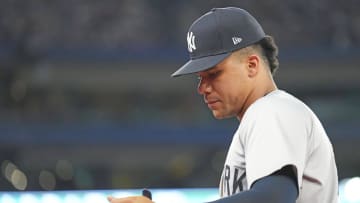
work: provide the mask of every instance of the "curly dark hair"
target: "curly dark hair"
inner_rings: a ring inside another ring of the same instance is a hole
[[[270,69],[272,75],[274,75],[276,71],[279,67],[278,54],[278,48],[272,36],[267,35],[267,36],[255,44],[253,45],[257,45],[261,47],[261,53],[263,57],[264,61],[266,61]]]
[[[244,48],[235,51],[241,59],[244,55],[248,55],[251,54],[255,52],[255,53],[259,54],[262,59],[266,64],[268,66],[269,70],[274,77],[274,75],[279,66],[278,55],[278,48],[272,36],[266,35],[264,38],[257,42]]]

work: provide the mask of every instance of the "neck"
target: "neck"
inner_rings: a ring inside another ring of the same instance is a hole
[[[252,89],[245,100],[243,107],[240,111],[240,112],[237,116],[237,118],[240,122],[243,117],[246,111],[249,107],[252,104],[257,100],[263,97],[269,93],[277,89],[277,87],[274,81],[272,80],[271,80],[266,84],[268,85],[264,85],[263,88],[261,88],[257,87]]]

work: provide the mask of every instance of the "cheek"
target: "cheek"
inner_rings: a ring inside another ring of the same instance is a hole
[[[237,105],[240,99],[241,101],[243,97],[243,96],[247,88],[246,85],[246,81],[244,81],[239,75],[233,74],[235,75],[230,75],[229,77],[225,77],[215,83],[214,84],[213,88],[217,94],[223,101],[226,105]]]
[[[217,91],[219,95],[223,100],[224,102],[229,104],[234,103],[234,102],[238,96],[240,92],[239,93],[239,88],[238,88],[234,85],[230,83],[229,84],[219,87],[218,91]]]
[[[226,103],[232,107],[232,108],[241,107],[242,104],[246,96],[246,92],[247,88],[246,85],[243,85],[235,82],[230,84],[226,87],[224,91],[225,94],[223,95],[226,100]]]

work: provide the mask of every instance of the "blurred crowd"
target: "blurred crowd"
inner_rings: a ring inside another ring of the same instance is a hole
[[[261,3],[249,0],[239,1],[235,0],[217,1],[192,1],[178,0],[174,1],[158,0],[153,1],[139,0],[111,0],[99,1],[75,0],[67,1],[55,0],[51,1],[35,0],[28,1],[24,0],[15,1],[11,0],[2,0],[0,6],[0,42],[10,47],[20,43],[33,53],[59,47],[78,47],[76,46],[111,48],[126,48],[154,46],[177,46],[185,42],[185,33],[189,23],[208,10],[213,7],[232,6],[237,6],[245,8],[255,15],[263,25],[266,32],[280,39],[281,46],[332,46],[344,48],[360,45],[360,15],[358,11],[360,6],[356,0],[337,1],[333,0],[300,1],[270,0]]]
[[[199,16],[213,7],[232,6],[238,6],[247,9],[257,17],[268,34],[275,36],[281,48],[279,56],[291,53],[283,50],[302,50],[301,53],[312,53],[319,54],[331,50],[351,50],[360,46],[360,15],[358,11],[360,7],[356,0],[337,1],[333,0],[297,1],[270,0],[260,3],[251,0],[237,1],[233,0],[219,1],[190,1],[180,0],[174,1],[158,0],[154,1],[138,0],[107,0],[103,1],[87,0],[77,0],[67,1],[57,0],[49,1],[37,0],[25,1],[2,0],[0,4],[0,69],[1,89],[0,104],[5,112],[15,106],[17,111],[37,112],[47,109],[43,115],[47,119],[45,114],[52,115],[59,113],[63,116],[64,108],[73,115],[78,115],[78,110],[96,105],[105,106],[112,106],[128,98],[130,104],[137,103],[143,106],[142,102],[137,101],[139,95],[144,95],[144,91],[127,93],[115,102],[114,94],[103,95],[94,94],[86,95],[85,91],[75,92],[65,92],[60,88],[49,90],[49,86],[40,83],[36,88],[29,86],[29,77],[44,78],[51,68],[47,68],[49,63],[44,62],[55,58],[58,65],[65,70],[69,65],[64,63],[80,61],[85,62],[76,66],[85,67],[90,63],[98,65],[98,69],[114,66],[95,60],[109,57],[117,62],[128,63],[118,68],[123,69],[136,68],[140,70],[149,60],[161,65],[165,61],[172,63],[169,67],[167,75],[176,69],[180,61],[186,61],[185,34],[190,23]],[[130,108],[120,109],[117,114],[115,109],[110,107],[105,114],[113,118],[117,115],[129,117],[137,112],[123,113]],[[160,103],[150,95],[156,105]],[[30,117],[38,116],[30,113]],[[23,69],[33,71],[28,73]],[[134,62],[143,63],[135,65]],[[93,105],[92,101],[98,103]],[[20,108],[26,106],[25,110]]]

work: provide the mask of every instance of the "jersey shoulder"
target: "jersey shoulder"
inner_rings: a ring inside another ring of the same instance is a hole
[[[312,112],[309,107],[300,100],[292,95],[282,90],[276,90],[272,92],[257,100],[249,107],[244,116],[244,120],[253,118],[266,117],[270,118],[274,116],[285,118],[300,117],[312,117]]]

